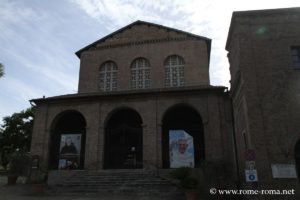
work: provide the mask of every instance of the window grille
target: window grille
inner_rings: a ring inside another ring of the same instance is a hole
[[[99,85],[100,90],[105,91],[112,91],[117,89],[117,73],[118,71],[117,66],[114,62],[108,61],[110,62],[105,62],[100,68]]]
[[[139,58],[135,60],[134,61],[131,66],[131,89],[140,89],[149,88],[150,86],[150,65],[148,61],[144,58]]]
[[[175,55],[168,57],[165,62],[165,87],[173,87],[184,86],[184,61],[182,57]]]

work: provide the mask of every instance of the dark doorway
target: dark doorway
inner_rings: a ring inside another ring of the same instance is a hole
[[[195,163],[194,166],[199,168],[201,160],[204,160],[204,139],[203,126],[201,117],[196,110],[189,106],[183,105],[177,105],[170,109],[166,112],[163,118],[162,133],[162,154],[163,168],[170,168],[169,143],[169,130],[183,130],[193,137],[194,153],[194,159]]]
[[[52,126],[51,135],[50,147],[49,164],[49,169],[84,169],[84,163],[86,132],[86,122],[83,116],[79,112],[75,111],[65,111],[57,116],[53,122]]]
[[[298,140],[295,146],[295,158],[296,170],[299,182],[300,182],[300,177],[299,179],[300,175],[300,140]]]
[[[139,168],[143,167],[143,147],[142,120],[139,114],[135,111],[131,109],[127,108],[123,108],[113,113],[109,119],[106,124],[105,131],[105,147],[104,168],[109,169],[120,169]]]

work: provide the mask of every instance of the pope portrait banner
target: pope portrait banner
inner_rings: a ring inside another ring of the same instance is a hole
[[[189,167],[194,168],[194,150],[193,137],[183,130],[170,130],[169,133],[169,148],[170,168],[172,168]]]

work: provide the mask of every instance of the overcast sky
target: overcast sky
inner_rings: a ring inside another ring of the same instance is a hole
[[[232,0],[153,0],[24,0],[0,0],[0,61],[5,67],[5,76],[0,79],[0,118],[29,107],[29,99],[67,94],[77,92],[79,69],[79,60],[74,53],[78,50],[116,30],[137,20],[142,20],[167,26],[213,39],[212,44],[210,68],[210,79],[212,85],[218,85],[229,86],[230,78],[225,48],[225,44],[232,13],[234,11],[290,7],[300,7],[300,0],[274,0],[270,1],[256,0],[248,1]]]

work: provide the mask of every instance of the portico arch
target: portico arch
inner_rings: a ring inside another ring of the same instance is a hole
[[[51,126],[51,136],[49,148],[49,162],[48,169],[83,169],[84,167],[85,144],[86,136],[86,121],[84,117],[80,112],[73,110],[69,110],[58,114],[54,119]]]
[[[143,138],[142,119],[138,112],[130,108],[119,108],[111,113],[106,121],[105,128],[104,167],[106,169],[113,169],[136,168],[143,168]]]

